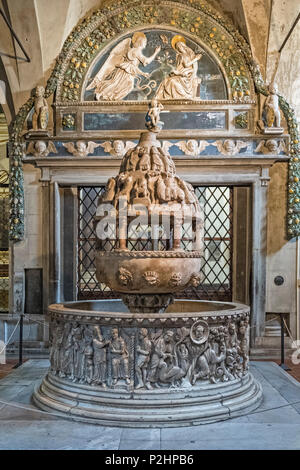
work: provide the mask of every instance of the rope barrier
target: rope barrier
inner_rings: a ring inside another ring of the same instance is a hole
[[[285,319],[283,317],[283,321],[286,329],[290,338],[293,342],[293,343],[295,342],[293,337],[288,327]]]
[[[6,348],[14,334],[20,322],[21,318],[20,316],[17,323],[15,326],[13,331],[8,340],[4,345],[4,346],[0,352],[1,355],[3,352]]]

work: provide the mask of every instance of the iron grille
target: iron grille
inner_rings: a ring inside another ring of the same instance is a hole
[[[197,288],[190,288],[178,294],[179,297],[196,298],[207,300],[232,301],[232,281],[231,277],[232,269],[232,195],[233,187],[227,186],[195,186],[195,192],[204,209],[205,218],[204,223],[204,256],[201,271],[203,276],[201,286]],[[96,244],[96,238],[93,223],[99,196],[104,192],[104,186],[97,187],[78,187],[78,194],[79,201],[78,210],[78,280],[77,285],[78,299],[96,299],[117,297],[116,293],[110,290],[106,285],[98,283],[96,277],[96,269],[94,261],[94,252]],[[148,249],[149,227],[141,227],[141,237],[135,243],[131,242],[130,250]],[[183,245],[185,249],[191,249],[189,232],[191,227],[187,224],[183,229]],[[109,251],[113,248],[115,242],[107,240],[102,248]],[[163,243],[158,249],[166,249]]]

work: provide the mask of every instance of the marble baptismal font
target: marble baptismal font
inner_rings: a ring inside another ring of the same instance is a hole
[[[53,411],[81,420],[102,424],[138,427],[188,425],[217,421],[249,412],[259,405],[262,395],[261,388],[249,371],[249,307],[243,304],[173,299],[175,294],[190,286],[198,286],[201,281],[200,269],[203,256],[203,209],[194,193],[193,186],[177,176],[174,162],[157,138],[163,124],[160,120],[161,104],[154,97],[146,116],[146,131],[141,133],[138,144],[129,148],[122,159],[118,175],[109,179],[104,192],[100,198],[94,221],[97,236],[96,257],[97,280],[117,292],[122,300],[81,301],[50,305],[49,310],[51,321],[51,348],[49,372],[33,395],[35,404],[44,410]],[[185,241],[183,245],[183,226]]]

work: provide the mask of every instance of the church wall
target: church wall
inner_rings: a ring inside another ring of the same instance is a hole
[[[267,285],[266,312],[289,312],[291,331],[294,339],[299,338],[299,307],[297,303],[297,267],[299,263],[298,250],[298,241],[294,239],[287,241],[285,227],[287,215],[287,164],[277,162],[270,170],[271,181],[270,179],[268,202],[268,230],[267,263]],[[282,51],[276,75],[276,81],[279,91],[295,109],[298,122],[300,121],[300,78],[299,74],[300,64],[300,52],[299,48],[300,38],[300,25],[299,22]],[[271,80],[275,69],[278,51],[290,29],[297,15],[299,4],[298,0],[274,0],[271,19],[267,60],[267,81]],[[285,282],[280,286],[276,286],[273,279],[279,275],[283,276]]]

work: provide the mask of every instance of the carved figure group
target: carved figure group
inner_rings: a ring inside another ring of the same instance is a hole
[[[63,378],[66,377],[75,382],[99,385],[105,388],[107,385],[108,376],[107,365],[107,356],[109,353],[111,357],[112,379],[111,385],[115,386],[120,379],[124,379],[127,385],[130,384],[129,371],[128,351],[124,339],[120,336],[117,328],[112,329],[110,338],[104,338],[99,326],[86,326],[75,323],[70,324],[57,324],[54,328],[50,356],[52,372]]]
[[[128,204],[136,204],[141,203],[145,205],[174,202],[184,204],[190,204],[197,208],[199,203],[196,197],[195,198],[193,187],[177,176],[174,162],[165,147],[159,147],[155,145],[145,147],[137,145],[133,148],[128,150],[121,163],[119,175],[114,178],[110,178],[100,202],[113,202],[117,206],[121,197],[126,198]],[[157,115],[155,119],[160,119]]]
[[[139,67],[140,65],[145,66],[149,64],[155,59],[161,48],[157,47],[154,53],[150,57],[146,57],[143,52],[147,44],[147,36],[142,32],[135,32],[131,38],[126,38],[114,47],[108,58],[87,88],[86,90],[95,89],[95,100],[122,100],[134,89],[135,79],[141,76],[148,78],[148,74],[142,71]]]
[[[243,376],[248,368],[248,317],[230,321],[225,326],[209,327],[205,321],[199,319],[190,327],[173,328],[164,330],[152,328],[139,328],[129,336],[114,326],[104,336],[100,327],[96,325],[82,325],[76,322],[63,324],[58,322],[53,326],[52,337],[52,345],[50,355],[52,373],[75,382],[112,388],[119,387],[134,387],[138,390],[143,389],[149,390],[162,387],[181,387],[185,384],[190,386],[204,380],[213,383],[237,379]]]

